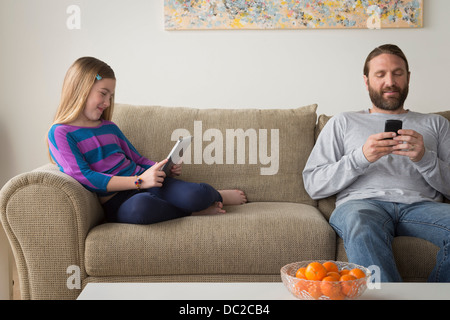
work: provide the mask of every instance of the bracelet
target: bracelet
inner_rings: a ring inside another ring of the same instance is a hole
[[[143,181],[144,180],[140,179],[137,175],[135,176],[136,178],[135,182],[134,182],[138,190],[142,189],[141,188],[141,185]]]

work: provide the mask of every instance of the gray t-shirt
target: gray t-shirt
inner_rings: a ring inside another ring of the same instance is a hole
[[[379,113],[370,113],[368,109],[360,112],[347,112],[339,114],[331,118],[321,132],[313,150],[303,171],[303,178],[306,190],[313,199],[319,199],[337,194],[337,206],[349,200],[358,199],[375,199],[385,201],[403,203],[412,203],[422,201],[442,201],[442,194],[450,199],[450,130],[449,121],[442,116],[431,114],[425,114],[409,111],[403,114],[395,115]],[[403,129],[411,129],[423,135],[426,152],[421,160],[413,163],[407,156],[393,155],[387,155],[372,163],[365,158],[362,148],[369,136],[377,133],[384,132],[384,125],[386,119],[397,119],[403,121]]]

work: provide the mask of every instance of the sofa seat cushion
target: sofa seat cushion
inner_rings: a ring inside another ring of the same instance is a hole
[[[91,230],[86,239],[86,271],[89,276],[112,276],[116,275],[129,276],[162,275],[227,274],[278,274],[282,266],[291,262],[313,259],[334,259],[336,239],[334,232],[317,208],[305,204],[266,202],[258,202],[226,207],[227,213],[222,215],[202,216],[192,216],[150,225],[138,225],[109,223],[97,226]]]

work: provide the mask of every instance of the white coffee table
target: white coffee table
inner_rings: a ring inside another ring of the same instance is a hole
[[[77,299],[82,300],[197,300],[297,300],[285,287],[282,282],[274,282],[254,283],[249,283],[88,283]],[[362,300],[450,300],[450,283],[381,283],[379,289],[367,289],[359,299]]]

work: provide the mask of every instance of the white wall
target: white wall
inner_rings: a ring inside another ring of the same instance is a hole
[[[80,56],[93,55],[109,63],[115,71],[118,78],[116,102],[149,105],[239,108],[291,108],[313,103],[319,103],[318,113],[335,114],[342,111],[357,110],[371,106],[361,79],[364,59],[373,48],[384,43],[397,43],[409,58],[412,71],[412,81],[407,105],[411,109],[424,112],[450,110],[447,98],[448,89],[450,30],[447,20],[450,4],[448,0],[424,0],[424,29],[349,30],[205,31],[164,31],[163,0],[40,0],[0,0],[0,187],[14,175],[33,169],[47,162],[45,137],[58,103],[63,77],[70,64]],[[65,24],[70,15],[65,12],[70,5],[78,5],[81,10],[81,30],[69,30]]]

